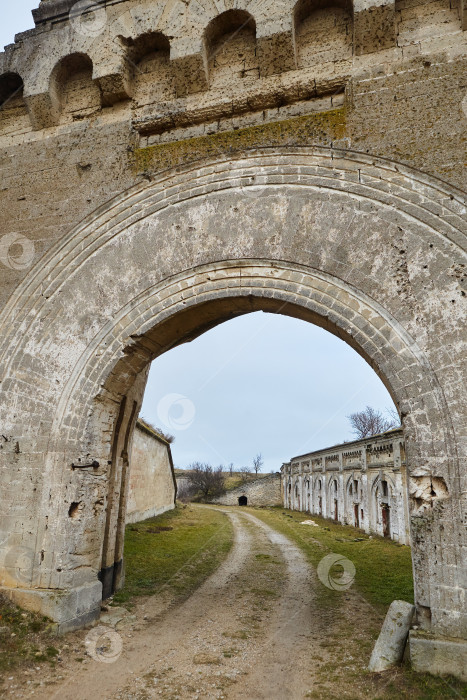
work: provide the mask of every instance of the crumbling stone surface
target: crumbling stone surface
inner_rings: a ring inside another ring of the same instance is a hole
[[[431,3],[409,0],[392,3],[359,0],[328,11],[308,3],[252,2],[232,13],[221,4],[143,0],[96,2],[90,17],[71,13],[72,0],[45,0],[34,14],[37,25],[0,54],[0,468],[1,472],[0,585],[24,605],[41,606],[66,628],[98,615],[101,594],[120,585],[129,446],[152,358],[232,316],[260,309],[290,314],[320,325],[344,339],[367,359],[389,388],[402,415],[407,451],[417,615],[420,626],[436,635],[465,640],[467,633],[465,597],[466,425],[465,251],[466,217],[466,45],[464,1],[457,10],[444,0]]]

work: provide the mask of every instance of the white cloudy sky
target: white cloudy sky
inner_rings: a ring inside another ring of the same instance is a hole
[[[393,405],[389,394],[373,371],[357,353],[332,335],[308,323],[281,316],[256,313],[239,318],[217,327],[191,343],[172,350],[153,363],[143,408],[143,416],[175,435],[173,450],[175,465],[183,467],[196,460],[217,464],[249,465],[257,452],[263,453],[265,471],[275,470],[291,456],[351,439],[347,415],[369,404],[382,410]],[[12,43],[15,33],[34,27],[30,11],[40,3],[27,0],[16,0],[1,7],[0,46]]]

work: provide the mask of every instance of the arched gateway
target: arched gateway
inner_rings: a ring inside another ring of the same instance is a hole
[[[130,190],[75,228],[25,279],[2,313],[2,425],[6,435],[0,455],[12,471],[24,473],[20,497],[11,498],[11,513],[5,513],[2,582],[18,601],[42,608],[66,626],[86,621],[98,612],[102,594],[98,573],[109,589],[121,564],[126,460],[129,435],[140,406],[148,365],[157,355],[231,317],[259,309],[295,316],[319,324],[347,341],[370,362],[389,389],[403,417],[411,476],[414,561],[419,619],[424,628],[461,636],[465,613],[459,605],[462,553],[458,536],[461,526],[461,478],[456,423],[465,404],[462,389],[451,382],[452,367],[445,368],[445,338],[459,336],[452,286],[439,272],[460,260],[463,201],[459,193],[401,166],[353,153],[319,149],[288,149],[249,153],[236,159],[219,159],[163,174],[157,181]],[[433,284],[429,290],[424,282],[404,294],[404,260],[417,260]],[[79,502],[84,506],[78,519],[69,517],[70,504]],[[19,538],[10,527],[15,522],[29,522]],[[24,386],[36,387],[33,395],[25,395]],[[261,189],[249,184],[261,176]]]
[[[45,612],[67,630],[99,616],[101,598],[118,586],[121,575],[129,447],[151,360],[227,319],[257,310],[286,314],[315,323],[344,339],[369,362],[389,389],[402,417],[406,440],[417,617],[425,636],[411,639],[419,668],[432,668],[433,655],[465,659],[467,633],[466,590],[466,380],[465,294],[466,194],[431,175],[398,162],[349,150],[338,125],[335,145],[295,145],[235,150],[220,147],[218,156],[201,158],[168,170],[152,166],[142,148],[138,176],[124,174],[126,152],[135,148],[123,124],[130,97],[114,47],[104,62],[105,46],[93,38],[91,45],[95,71],[76,43],[43,55],[44,68],[27,77],[21,90],[21,132],[8,131],[17,114],[11,107],[0,127],[0,142],[32,157],[36,145],[53,138],[64,173],[75,173],[75,190],[31,196],[30,229],[17,228],[17,190],[5,186],[0,195],[13,203],[11,212],[3,208],[6,235],[0,241],[4,306],[0,314],[0,464],[1,468],[0,587],[22,605]],[[181,39],[169,60],[175,71],[175,97],[210,87],[203,79],[198,55],[183,55]],[[166,127],[139,112],[131,123],[141,137],[202,120],[185,102]],[[251,64],[289,46],[285,40],[268,49],[266,26],[249,24],[242,41],[252,41],[257,30],[258,52],[250,51]],[[88,182],[94,146],[117,153],[99,177]],[[11,87],[21,51],[3,59],[5,96]],[[39,228],[33,267],[23,266],[36,223]],[[49,0],[36,13],[36,22],[43,22],[58,4]],[[376,49],[362,45],[364,33],[354,33],[356,57]],[[119,47],[131,47],[136,63],[146,43],[128,40]],[[136,94],[145,95],[148,71],[139,73]],[[169,70],[168,45],[158,40],[164,55],[156,59]],[[197,77],[194,83],[182,82],[188,66]],[[46,158],[52,170],[53,158],[40,147],[35,158]],[[361,22],[366,10],[355,7],[352,21]],[[75,154],[69,170],[62,148]],[[74,223],[53,236],[62,219]],[[301,69],[285,62],[272,71]],[[115,138],[103,146],[97,138],[109,133]],[[57,182],[48,170],[39,183]],[[83,142],[89,142],[86,157],[77,155]],[[459,171],[452,167],[452,182],[459,182]],[[68,214],[75,195],[80,207]],[[88,111],[107,108],[106,117]],[[290,27],[279,36],[294,38]],[[393,46],[393,34],[380,50]]]

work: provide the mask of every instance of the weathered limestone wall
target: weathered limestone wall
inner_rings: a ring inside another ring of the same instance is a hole
[[[160,514],[175,507],[176,488],[170,444],[145,424],[138,421],[135,428],[131,453],[129,479],[129,491],[127,503],[126,518],[126,523],[134,523]]]
[[[271,474],[246,483],[228,492],[219,498],[213,499],[212,503],[217,503],[225,505],[239,505],[239,498],[243,497],[247,497],[247,505],[256,506],[272,506],[281,505],[281,478],[279,474]]]
[[[297,457],[282,466],[282,490],[284,507],[330,518],[342,523],[358,527],[367,532],[389,537],[403,544],[410,544],[407,472],[404,440],[402,430],[391,430],[386,433],[366,439],[354,441]],[[416,493],[411,496],[416,500]]]
[[[22,34],[0,57],[0,586],[13,598],[54,618],[64,630],[98,617],[101,599],[119,586],[131,439],[149,363],[160,354],[228,318],[259,309],[292,315],[318,324],[348,341],[371,365],[387,385],[402,416],[412,499],[410,515],[418,623],[427,635],[467,639],[466,568],[467,457],[465,387],[467,380],[466,354],[466,92],[467,44],[465,2],[405,0],[339,2],[339,9],[320,4],[252,0],[235,9],[198,0],[175,5],[171,0],[116,0],[95,3],[89,15],[69,14],[74,0],[46,0],[35,13],[36,28]]]

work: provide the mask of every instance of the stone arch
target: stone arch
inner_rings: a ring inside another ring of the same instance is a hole
[[[386,481],[388,485],[388,494],[390,498],[395,491],[395,484],[391,476],[385,472],[382,473],[375,476],[372,482],[371,489],[373,495],[376,494],[377,489],[380,488],[382,481]]]
[[[339,481],[338,476],[331,475],[329,478],[327,492],[327,497],[328,509],[326,515],[331,518],[337,522],[341,519],[341,508],[339,502],[340,498]]]
[[[24,130],[30,128],[30,121],[26,105],[23,94],[24,90],[23,80],[19,74],[14,72],[10,72],[0,75],[0,133],[5,134]]]
[[[376,527],[377,534],[385,536],[392,537],[395,523],[398,523],[399,513],[393,510],[393,497],[396,492],[396,486],[392,477],[387,473],[383,471],[380,474],[376,475],[371,484],[371,498],[370,509],[373,513],[372,520]],[[382,509],[384,505],[387,505],[390,514],[390,518],[387,524],[387,531],[384,531],[384,527]],[[382,489],[383,482],[387,485],[387,493],[383,496]]]
[[[359,527],[361,524],[361,515],[362,495],[361,491],[362,487],[362,479],[360,474],[350,474],[347,478],[345,483],[343,504],[344,508],[344,516],[347,523]]]
[[[18,566],[3,566],[0,583],[25,605],[49,600],[40,607],[66,627],[97,615],[102,588],[97,579],[104,548],[102,533],[107,529],[119,562],[118,511],[113,520],[113,541],[107,515],[121,490],[124,466],[119,460],[141,397],[148,365],[156,356],[225,320],[258,309],[283,313],[321,325],[349,343],[369,362],[388,387],[403,417],[410,469],[444,478],[448,496],[430,512],[430,522],[418,517],[414,553],[417,605],[430,611],[423,624],[461,635],[462,612],[439,606],[437,590],[447,584],[426,553],[441,524],[456,529],[461,524],[461,475],[458,459],[462,445],[457,437],[464,398],[444,372],[443,327],[456,339],[457,327],[450,328],[463,300],[452,281],[438,272],[464,258],[465,200],[462,194],[442,183],[398,164],[347,151],[313,148],[269,149],[214,159],[160,174],[153,182],[136,186],[84,220],[28,273],[0,314],[0,354],[3,372],[0,393],[0,419],[8,439],[0,453],[4,465],[36,465],[25,488],[23,542],[31,556],[18,581]],[[401,278],[400,256],[406,252],[427,266],[436,291],[428,293],[417,273]],[[79,520],[67,517],[72,502],[86,503]],[[89,460],[99,462],[96,474],[71,467]],[[64,590],[63,598],[47,597],[47,589]],[[455,549],[459,541],[445,533],[443,538]],[[29,381],[37,388],[25,403]],[[460,572],[456,569],[449,573],[460,586]],[[453,358],[460,373],[462,358]]]
[[[321,516],[325,515],[326,499],[325,489],[323,489],[323,476],[316,476],[314,480],[313,488],[312,493],[313,495],[314,511]]]
[[[351,59],[353,52],[353,33],[352,4],[346,0],[298,0],[294,10],[294,30],[296,59],[298,68],[331,62]]]
[[[125,39],[127,60],[130,64],[129,74],[133,85],[133,94],[134,100],[138,106],[172,99],[176,96],[173,71],[173,67],[170,61],[170,41],[162,32],[149,32],[140,35],[135,39]]]
[[[458,32],[461,27],[461,22],[459,8],[456,3],[450,3],[449,0],[435,0],[427,5],[421,4],[416,6],[416,20],[405,12],[405,7],[402,0],[396,0],[395,5],[395,26],[398,45],[402,45],[416,41],[430,29],[431,31],[430,35],[439,37]]]
[[[98,83],[93,80],[93,63],[90,57],[84,53],[74,53],[68,55],[60,60],[52,72],[50,80],[50,90],[53,104],[62,121],[73,121],[88,117],[100,110],[102,105],[102,96]]]
[[[12,72],[1,74],[0,79],[0,109],[4,110],[9,108],[9,104],[14,103],[23,99],[23,87],[24,89],[23,81],[20,75]]]
[[[310,474],[304,478],[303,493],[303,498],[304,510],[307,512],[311,512],[312,506],[312,500],[313,494],[311,485],[312,481]]]
[[[295,481],[294,482],[294,510],[296,510],[300,511],[302,508],[302,496],[300,484],[300,477],[296,477]]]
[[[225,88],[241,80],[245,85],[254,82],[259,76],[259,67],[256,52],[256,24],[252,15],[248,11],[237,9],[233,9],[224,11],[209,23],[205,30],[204,38],[210,89]]]

